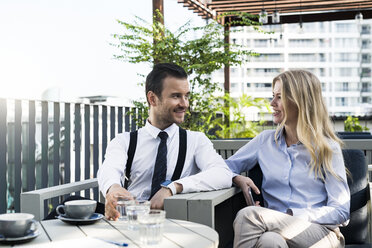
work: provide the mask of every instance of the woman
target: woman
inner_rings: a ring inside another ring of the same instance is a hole
[[[247,197],[249,188],[260,194],[258,189],[251,179],[238,175],[242,172],[250,170],[258,162],[263,173],[262,192],[265,207],[253,206],[246,207],[239,212],[234,222],[234,247],[344,247],[344,239],[338,227],[347,224],[349,218],[350,196],[342,154],[340,146],[341,142],[334,133],[321,92],[321,85],[316,76],[309,72],[302,70],[285,71],[273,79],[273,98],[270,104],[273,109],[273,122],[279,125],[276,130],[266,130],[252,140],[226,161],[230,168],[236,175],[233,180],[243,191]]]

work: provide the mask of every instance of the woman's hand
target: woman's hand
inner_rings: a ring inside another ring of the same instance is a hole
[[[233,182],[238,186],[240,187],[242,191],[245,198],[246,199],[250,199],[251,196],[249,191],[250,187],[256,194],[260,194],[260,192],[258,188],[250,178],[244,176],[238,175],[233,178]],[[261,202],[257,201],[255,202],[255,206],[260,206],[259,203]]]

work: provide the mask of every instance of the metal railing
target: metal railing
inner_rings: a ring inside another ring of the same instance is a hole
[[[20,193],[35,190],[96,177],[99,165],[103,160],[108,141],[114,138],[116,134],[125,131],[137,130],[136,119],[142,122],[140,110],[126,106],[114,106],[95,104],[38,101],[34,100],[18,100],[0,99],[0,213],[20,211]],[[213,144],[223,157],[229,157],[249,140],[212,140]],[[351,148],[364,150],[366,155],[368,164],[372,164],[372,139],[350,139],[344,140],[346,148]],[[98,201],[98,189],[84,191],[84,196],[92,197]],[[54,206],[60,202],[62,198],[55,198],[45,206],[49,204]]]
[[[20,211],[20,193],[33,190],[96,177],[99,164],[103,160],[108,141],[121,132],[135,130],[136,126],[135,118],[142,118],[139,110],[124,106],[114,106],[78,103],[69,103],[27,100],[18,100],[0,99],[0,213]],[[93,193],[95,199],[98,199],[98,191],[96,188]],[[51,204],[56,205],[60,199],[53,199]],[[84,195],[92,195],[87,190]],[[130,115],[131,111],[135,114]]]

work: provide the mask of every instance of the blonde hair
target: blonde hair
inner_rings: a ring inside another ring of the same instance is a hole
[[[310,167],[316,178],[320,178],[324,181],[329,171],[335,178],[341,179],[335,173],[332,166],[332,159],[333,151],[329,143],[329,139],[333,140],[342,145],[342,141],[336,136],[329,118],[327,109],[322,96],[321,84],[318,78],[310,72],[303,70],[290,70],[282,73],[273,79],[273,88],[276,82],[282,82],[281,97],[284,108],[284,118],[276,130],[275,137],[277,137],[278,133],[284,126],[287,120],[288,106],[289,101],[294,102],[298,109],[297,134],[299,140],[309,152],[311,157]]]

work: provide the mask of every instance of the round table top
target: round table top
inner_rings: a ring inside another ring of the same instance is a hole
[[[139,231],[132,230],[128,230],[126,221],[109,221],[103,218],[92,224],[86,225],[74,225],[66,223],[58,219],[43,221],[37,223],[39,235],[35,238],[26,243],[21,244],[13,243],[8,246],[14,245],[17,247],[64,247],[97,247],[101,248],[110,247],[119,247],[106,241],[120,242],[128,244],[128,247],[143,247],[139,241]],[[181,247],[198,248],[218,248],[218,233],[210,227],[200,224],[192,222],[172,219],[166,219],[164,225],[164,229],[162,242],[157,245],[150,245],[154,248],[177,248]]]

